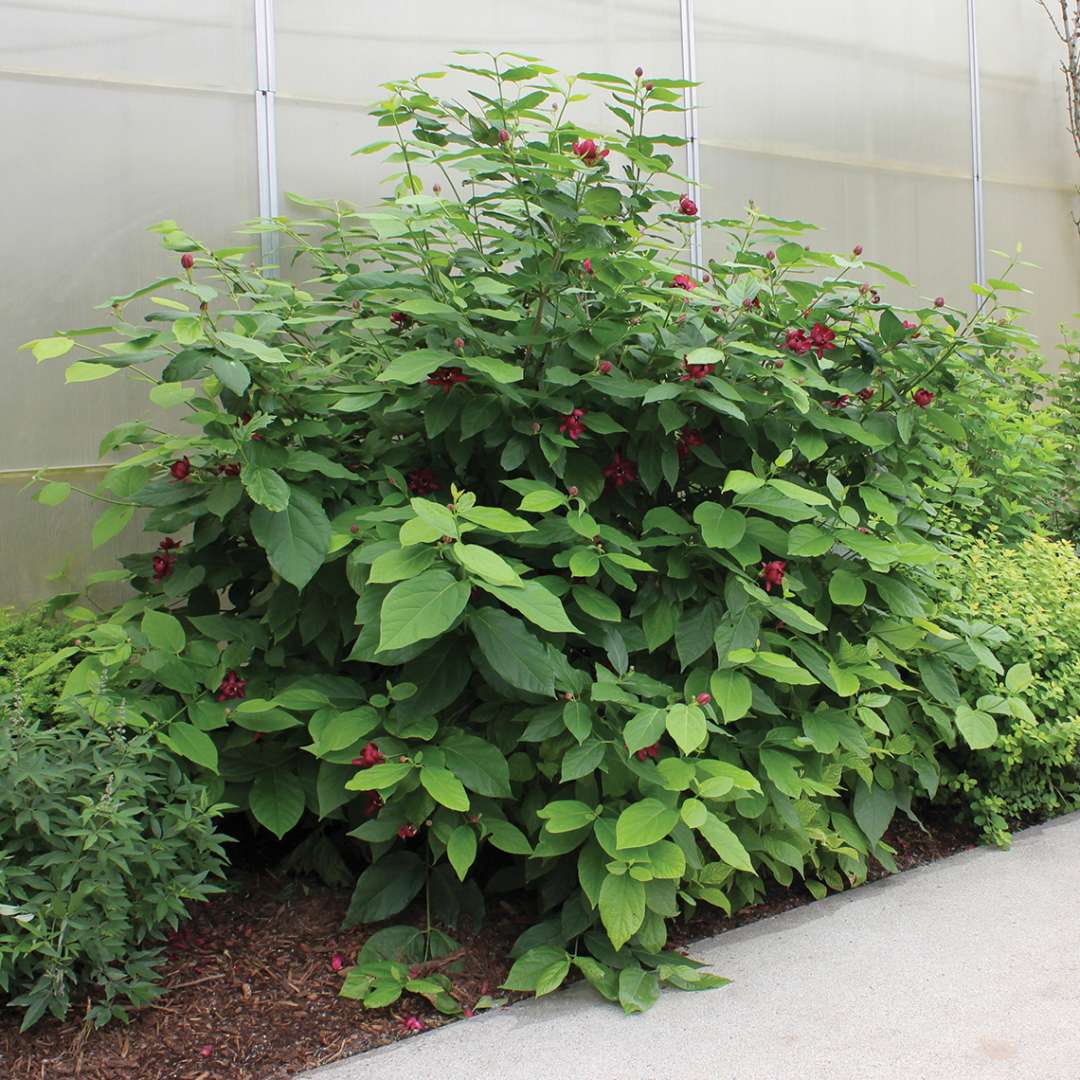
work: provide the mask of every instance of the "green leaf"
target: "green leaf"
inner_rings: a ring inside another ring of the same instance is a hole
[[[485,817],[484,826],[488,833],[488,841],[497,849],[511,854],[524,855],[532,855],[532,847],[524,833],[515,826],[508,822],[497,818]]]
[[[49,359],[58,358],[64,355],[74,347],[75,342],[68,337],[51,337],[53,338],[37,339],[20,347],[23,348],[30,347],[32,354],[38,363]]]
[[[709,811],[698,830],[720,858],[729,865],[739,870],[754,872],[749,854],[731,828],[714,814]]]
[[[545,993],[556,988],[562,982],[569,970],[570,958],[564,949],[549,945],[541,945],[529,950],[516,960],[501,987],[508,990],[528,992]]]
[[[249,807],[256,820],[280,839],[300,821],[305,805],[304,789],[295,774],[283,768],[272,768],[258,774],[248,792]]]
[[[176,617],[166,612],[150,609],[145,612],[141,624],[141,629],[153,647],[162,651],[177,654],[182,652],[186,644],[186,635],[182,625]]]
[[[1011,666],[1005,676],[1005,684],[1010,693],[1020,693],[1027,689],[1033,682],[1033,676],[1030,664],[1024,662]]]
[[[420,771],[420,781],[425,790],[440,804],[450,809],[463,812],[468,810],[470,805],[469,797],[462,784],[454,774],[445,768],[423,765]]]
[[[98,380],[115,374],[123,369],[108,364],[77,361],[68,366],[65,372],[65,383],[79,383]]]
[[[606,744],[596,739],[591,739],[582,745],[570,748],[563,756],[561,775],[561,781],[567,782],[585,777],[593,773],[603,760],[606,752]]]
[[[667,708],[666,728],[684,755],[692,754],[702,743],[707,735],[705,714],[698,706],[678,703]]]
[[[651,1008],[660,997],[659,975],[654,971],[647,971],[635,963],[619,971],[618,982],[618,1000],[625,1014],[644,1012]]]
[[[214,773],[218,772],[218,750],[210,736],[190,723],[181,721],[172,723],[162,737],[167,744],[177,753]]]
[[[715,703],[720,709],[725,723],[731,723],[745,716],[750,710],[752,699],[752,683],[743,673],[730,669],[723,669],[713,673],[710,679],[710,690]]]
[[[934,656],[918,658],[917,666],[924,685],[937,700],[950,707],[956,707],[961,703],[961,699],[955,676],[942,658]]]
[[[451,833],[447,842],[447,856],[449,861],[460,881],[464,881],[469,869],[475,860],[478,846],[476,832],[472,826],[465,824],[456,827]]]
[[[727,473],[722,490],[726,492],[730,491],[740,494],[751,492],[763,487],[765,483],[763,479],[745,471],[736,469]]]
[[[525,580],[520,588],[497,586],[489,582],[480,581],[480,587],[519,612],[540,628],[555,633],[562,632],[581,633],[569,619],[560,599],[539,582]]]
[[[464,356],[459,359],[468,368],[483,373],[499,384],[510,384],[521,380],[524,376],[524,370],[520,367],[490,356]]]
[[[345,787],[349,790],[381,790],[392,787],[406,777],[416,767],[409,762],[390,761],[357,771],[351,778],[346,781]]]
[[[290,501],[290,489],[285,480],[275,471],[265,467],[245,465],[240,476],[244,487],[251,499],[258,504],[274,512],[284,511]]]
[[[602,923],[615,949],[620,949],[642,926],[645,916],[645,889],[643,884],[627,874],[620,875],[608,874],[601,887],[598,905]]]
[[[958,729],[972,750],[981,750],[989,748],[996,742],[998,735],[996,720],[991,714],[971,708],[964,703],[957,705],[955,720]]]
[[[92,547],[96,549],[120,533],[126,527],[133,517],[135,506],[126,504],[112,504],[98,518],[93,527],[91,533]]]
[[[440,367],[460,366],[461,358],[447,351],[430,349],[421,349],[402,354],[391,361],[387,368],[376,377],[376,381],[394,381],[412,385],[422,382]]]
[[[813,557],[823,555],[831,549],[833,542],[831,535],[811,524],[800,524],[793,527],[788,534],[788,554],[792,556]]]
[[[249,517],[253,536],[266,553],[271,566],[280,576],[298,589],[303,589],[322,565],[330,544],[331,528],[320,501],[303,489],[295,486],[290,489],[289,505],[283,511],[273,512],[262,506],[255,507]]]
[[[427,876],[424,863],[415,853],[399,851],[384,856],[365,870],[358,879],[343,925],[348,928],[361,924],[378,922],[399,913],[415,898],[424,886]]]
[[[575,603],[587,614],[601,621],[618,622],[622,620],[622,614],[618,604],[609,596],[597,589],[588,586],[576,585],[571,588]]]
[[[628,751],[632,753],[656,743],[662,736],[666,728],[666,711],[660,708],[650,707],[638,713],[625,725],[623,735]]]
[[[829,582],[829,594],[832,601],[838,605],[851,606],[860,606],[866,599],[866,585],[861,578],[841,568],[833,573]]]
[[[464,609],[469,599],[470,589],[468,582],[459,581],[445,570],[427,570],[418,576],[395,585],[386,596],[381,606],[379,651],[399,649],[416,642],[439,636],[450,628]]]
[[[577,800],[557,800],[549,803],[537,812],[537,816],[546,822],[547,831],[555,834],[572,832],[592,824],[599,811]]]
[[[384,552],[372,562],[368,580],[370,584],[385,583],[393,583],[418,576],[436,560],[436,552],[432,548],[425,546],[411,546]]]
[[[216,336],[227,346],[247,353],[266,363],[272,364],[287,363],[287,358],[282,351],[261,341],[230,332],[219,331]]]
[[[710,547],[726,549],[735,548],[745,535],[747,522],[745,516],[737,510],[724,507],[717,503],[702,502],[694,509],[693,519],[701,528],[703,541]]]
[[[516,533],[534,531],[534,527],[524,519],[499,508],[483,507],[474,507],[468,510],[459,510],[460,516],[487,529],[503,533]]]
[[[871,843],[876,844],[884,834],[895,812],[896,806],[895,793],[875,783],[870,785],[860,779],[857,784],[853,801],[853,811],[856,821]]]
[[[553,491],[533,491],[526,494],[522,499],[518,509],[543,513],[564,505],[567,501],[566,497],[557,492]]]
[[[679,813],[655,799],[647,798],[632,804],[621,812],[616,824],[616,840],[619,849],[645,847],[668,836],[679,819]]]
[[[465,732],[454,730],[439,745],[446,758],[446,767],[470,790],[482,795],[498,798],[509,798],[511,794],[508,762],[498,747],[477,736]]]
[[[554,694],[554,668],[544,645],[530,632],[522,621],[500,610],[484,607],[470,613],[468,620],[470,628],[484,656],[496,673],[512,685],[528,692],[548,697]]]
[[[495,552],[481,546],[459,542],[453,546],[454,554],[468,572],[497,585],[512,586],[521,586],[521,579],[509,564]]]
[[[64,482],[48,482],[33,496],[41,505],[54,506],[61,504],[68,498],[72,489],[70,483]]]
[[[215,354],[211,357],[210,362],[211,369],[222,384],[228,389],[238,396],[243,395],[247,390],[251,382],[250,372],[245,364],[239,360]]]

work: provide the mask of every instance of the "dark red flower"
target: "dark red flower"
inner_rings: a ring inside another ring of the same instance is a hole
[[[925,408],[931,404],[935,396],[932,392],[924,388],[920,388],[914,392],[913,397],[914,403],[921,408]]]
[[[401,1027],[404,1032],[409,1033],[420,1032],[424,1030],[426,1025],[415,1016],[410,1015],[401,1020]]]
[[[381,795],[375,791],[368,791],[363,793],[366,797],[363,812],[366,817],[373,817],[377,815],[384,804]]]
[[[406,313],[394,310],[389,317],[391,322],[399,329],[405,329],[410,325],[411,321],[410,317]]]
[[[765,258],[770,261],[775,261],[775,252],[770,249],[765,254]]]
[[[758,576],[764,580],[766,592],[771,592],[772,588],[781,586],[784,578],[786,563],[781,560],[774,560],[767,562],[763,562],[761,571]]]
[[[336,952],[332,955],[330,964],[333,971],[336,972],[340,971],[345,965],[345,957],[340,952]]]
[[[686,274],[677,274],[670,281],[668,287],[682,289],[688,292],[693,290],[697,287],[697,283]]]
[[[469,381],[469,376],[465,375],[459,367],[439,367],[427,380],[428,384],[441,387],[445,393],[449,393],[456,384]]]
[[[365,769],[385,762],[385,758],[374,742],[369,742],[364,748],[361,756],[353,759],[351,764],[360,768]]]
[[[190,270],[194,265],[194,256],[190,253],[184,253],[181,257],[181,264],[184,270]]]
[[[191,465],[187,456],[173,462],[170,466],[169,471],[171,475],[175,480],[180,481],[186,480],[191,472]]]
[[[572,151],[585,165],[592,166],[597,164],[609,155],[608,148],[599,149],[593,139],[586,139],[572,143]]]
[[[181,542],[177,541],[170,537],[166,537],[159,543],[159,547],[162,551],[167,552],[178,549],[182,546]]]
[[[658,742],[650,746],[636,751],[635,755],[640,761],[644,761],[657,758],[661,744]]]
[[[153,574],[153,580],[160,582],[171,575],[175,561],[174,557],[168,554],[160,554],[154,556],[152,560]]]
[[[584,273],[585,273],[590,275],[594,273],[590,258],[587,258],[582,261],[582,268]]]
[[[239,677],[235,671],[229,670],[226,674],[217,692],[216,697],[219,702],[235,699],[243,699],[246,694],[246,680]]]
[[[857,395],[862,401],[867,402],[874,396],[875,390],[871,387],[867,387],[857,392]]]
[[[753,299],[747,298],[742,301],[742,307],[746,310],[756,309],[761,310],[761,303],[759,297],[754,297]]]
[[[412,824],[403,824],[398,830],[398,837],[404,839],[409,839],[415,837],[417,834],[418,830],[416,826]]]
[[[440,485],[432,469],[428,468],[420,468],[410,472],[407,477],[407,482],[410,493],[420,496],[425,496],[440,490]]]
[[[850,395],[844,394],[833,400],[828,400],[822,403],[827,407],[836,409],[845,408],[850,404]]]
[[[715,370],[715,364],[709,363],[704,364],[685,364],[686,370],[683,374],[679,376],[679,381],[693,381],[698,385],[707,377],[713,374]]]
[[[680,213],[688,217],[695,217],[699,211],[697,205],[688,195],[684,195],[680,198],[678,206]]]
[[[581,409],[575,408],[568,414],[562,415],[559,427],[559,432],[571,440],[576,442],[585,429],[580,418],[587,414]]]
[[[616,452],[612,463],[602,470],[608,484],[620,489],[624,484],[637,481],[636,463],[621,457],[620,453]]]
[[[835,332],[820,323],[814,323],[809,336],[811,344],[820,360],[825,352],[834,350],[836,346],[834,342]]]
[[[685,426],[679,433],[677,444],[677,452],[679,457],[684,459],[690,456],[692,448],[704,445],[704,440],[699,430]]]
[[[789,329],[786,333],[785,340],[780,347],[796,354],[801,355],[807,352],[813,347],[813,343],[803,330],[799,329]]]

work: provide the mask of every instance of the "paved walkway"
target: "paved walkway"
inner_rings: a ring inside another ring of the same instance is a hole
[[[1078,813],[1018,835],[1010,852],[979,849],[735,930],[703,943],[695,952],[735,982],[723,989],[696,993],[668,991],[649,1013],[627,1017],[582,986],[462,1022],[317,1070],[312,1080],[893,1080],[1080,1080],[1080,817]]]

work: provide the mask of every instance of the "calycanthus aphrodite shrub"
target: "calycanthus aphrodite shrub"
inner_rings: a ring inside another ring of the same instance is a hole
[[[451,927],[462,912],[481,917],[484,894],[529,889],[543,919],[519,941],[507,987],[550,992],[574,969],[629,1011],[649,1006],[662,983],[694,989],[722,982],[665,947],[667,921],[704,903],[728,911],[761,898],[764,879],[803,880],[815,896],[864,879],[870,857],[894,865],[883,836],[895,811],[938,788],[940,748],[993,742],[994,718],[954,702],[952,664],[983,657],[937,624],[923,588],[943,556],[928,534],[949,485],[941,448],[965,436],[949,413],[954,379],[1009,343],[1011,330],[935,303],[897,314],[863,278],[895,271],[804,247],[810,226],[750,211],[745,219],[704,222],[729,252],[698,268],[682,258],[697,208],[683,193],[667,149],[682,139],[642,134],[647,120],[678,110],[677,81],[590,74],[561,85],[538,62],[495,58],[464,70],[481,82],[471,107],[433,96],[428,77],[392,84],[376,115],[400,183],[374,211],[311,201],[312,219],[274,223],[295,250],[301,285],[259,272],[237,251],[209,251],[171,222],[157,227],[184,272],[111,302],[116,341],[74,332],[32,343],[39,360],[83,347],[69,380],[145,372],[152,402],[181,411],[176,435],[139,420],[113,429],[101,449],[129,454],[102,481],[101,540],[143,509],[149,550],[124,560],[137,594],[85,637],[68,695],[105,683],[130,722],[145,722],[278,837],[316,818],[360,841],[370,862],[355,885],[351,922],[391,919],[426,889],[431,915]],[[415,990],[454,1012],[448,979],[409,966],[453,945],[427,929],[390,928],[368,943],[344,990],[374,1006]],[[608,91],[621,133],[603,138],[565,118],[570,96],[588,82]],[[144,322],[128,321],[129,305],[147,295],[158,304]]]

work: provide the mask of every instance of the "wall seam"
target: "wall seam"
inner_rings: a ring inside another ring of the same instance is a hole
[[[978,285],[985,285],[985,231],[982,165],[980,74],[979,64],[976,23],[975,0],[966,0],[967,17],[970,94],[970,111],[972,158],[972,187],[975,275]]]
[[[256,71],[255,98],[259,218],[264,222],[279,216],[279,202],[277,168],[276,114],[276,45],[274,0],[254,0]],[[278,233],[271,229],[259,233],[263,266],[277,267],[278,259]],[[267,272],[272,275],[277,271],[272,269]]]
[[[687,166],[688,196],[698,204],[699,212],[692,226],[690,241],[690,263],[697,267],[703,267],[702,230],[700,209],[702,202],[696,84],[683,88],[684,124],[687,152]],[[697,82],[696,53],[696,38],[694,0],[679,0],[680,25],[682,54],[682,78],[694,84]]]

